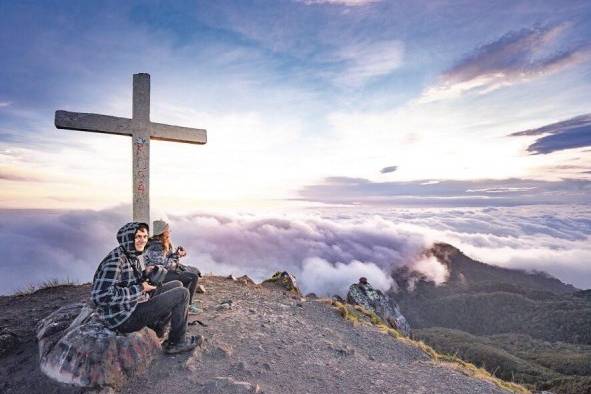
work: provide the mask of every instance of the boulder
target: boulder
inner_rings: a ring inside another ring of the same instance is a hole
[[[255,283],[251,278],[246,275],[244,275],[242,276],[237,278],[237,281],[245,285],[251,284],[252,285],[256,284]]]
[[[120,334],[106,327],[100,320],[92,307],[81,302],[62,307],[38,323],[36,332],[39,345],[40,367],[44,374],[59,382],[84,387],[107,387],[120,388],[131,375],[142,370],[149,365],[155,353],[159,352],[161,348],[160,343],[155,333],[147,328],[128,334]]]
[[[19,340],[17,334],[14,333],[5,328],[0,328],[0,356],[7,353],[13,349],[19,344]]]
[[[399,308],[395,301],[379,290],[375,289],[368,283],[366,278],[361,278],[359,282],[350,286],[347,296],[347,301],[352,304],[359,305],[368,310],[374,311],[379,317],[391,327],[396,329],[408,337],[411,331],[410,325],[406,319],[401,313]]]
[[[295,277],[291,274],[285,271],[283,272],[276,272],[270,279],[266,279],[263,283],[263,285],[275,285],[288,291],[296,294],[301,297],[301,293],[297,285]]]

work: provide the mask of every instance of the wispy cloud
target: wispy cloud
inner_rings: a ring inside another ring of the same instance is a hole
[[[591,114],[585,114],[567,120],[554,123],[538,128],[513,133],[509,135],[513,137],[520,136],[542,136],[526,149],[533,154],[546,154],[562,150],[591,146]]]
[[[352,7],[356,7],[369,5],[375,3],[382,1],[380,0],[295,0],[298,2],[308,5],[318,5],[323,4],[336,5]]]
[[[343,67],[339,71],[334,77],[335,82],[339,85],[350,87],[360,86],[374,78],[386,75],[398,68],[402,65],[404,52],[404,46],[402,42],[398,40],[384,40],[382,41],[369,41],[365,42],[361,41],[357,43],[347,45],[337,50],[333,55],[337,64],[341,63]]]
[[[518,179],[457,181],[453,180],[445,180],[435,181],[423,180],[400,182],[374,182],[361,178],[332,177],[325,179],[323,183],[306,186],[299,191],[303,200],[328,203],[381,205],[388,204],[403,206],[457,207],[468,206],[509,206],[547,204],[591,204],[588,196],[591,191],[591,181],[571,179],[566,179],[559,181],[549,181]]]
[[[6,181],[29,182],[35,182],[43,180],[41,177],[33,175],[27,174],[23,174],[22,171],[16,171],[12,169],[0,167],[0,181]]]
[[[564,50],[553,51],[553,46],[566,28],[566,24],[549,26],[537,26],[507,33],[498,40],[477,49],[439,77],[438,82],[424,91],[421,100],[427,102],[441,99],[458,97],[467,92],[486,93],[502,87],[524,82],[555,73],[568,67],[587,61],[591,58],[591,46],[587,44],[580,44]]]

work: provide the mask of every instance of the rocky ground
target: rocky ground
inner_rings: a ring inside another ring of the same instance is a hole
[[[354,325],[341,317],[336,309],[324,300],[304,300],[294,294],[275,287],[256,285],[247,281],[208,276],[201,279],[207,293],[196,296],[202,312],[191,318],[190,334],[205,336],[205,343],[192,353],[173,356],[159,355],[147,370],[133,379],[121,390],[126,393],[156,392],[161,393],[240,393],[244,392],[285,393],[497,393],[505,392],[490,382],[470,377],[448,365],[436,363],[420,349],[384,334],[372,325]],[[0,297],[0,326],[17,335],[19,343],[0,356],[0,393],[78,393],[82,390],[53,383],[39,371],[34,330],[35,323],[62,305],[84,299],[89,293],[89,285],[50,288],[25,296]]]

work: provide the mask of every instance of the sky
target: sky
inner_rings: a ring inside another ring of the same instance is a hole
[[[110,218],[109,233],[114,233],[131,211],[131,145],[128,137],[55,129],[54,112],[60,110],[131,117],[132,74],[145,71],[151,75],[151,119],[155,122],[208,129],[206,146],[157,141],[151,143],[151,217],[204,214],[229,215],[257,212],[260,220],[268,220],[271,210],[288,207],[273,220],[313,220],[340,209],[350,210],[346,217],[366,222],[368,211],[385,221],[404,220],[420,236],[411,245],[425,245],[436,236],[461,244],[482,261],[528,269],[546,269],[570,283],[591,287],[591,273],[578,265],[588,263],[591,193],[591,4],[587,1],[443,1],[324,0],[128,2],[130,1],[0,1],[0,229],[8,240],[29,235],[7,227],[25,218],[34,224],[46,217],[83,216],[92,224],[100,212]],[[293,267],[324,266],[320,259],[334,270],[338,262],[351,265],[358,257],[331,260],[321,253],[302,257]],[[50,247],[37,260],[71,258]],[[462,214],[479,218],[463,225],[457,237],[455,217]],[[564,220],[572,227],[567,238],[555,232]],[[348,221],[333,215],[323,219],[340,228]],[[310,207],[321,209],[306,219],[297,219],[294,213],[309,212]],[[397,263],[368,260],[383,270]],[[553,254],[556,250],[571,250],[568,260]],[[494,222],[488,233],[475,223]],[[515,223],[515,229],[506,235],[502,224]],[[434,223],[415,223],[427,213]],[[543,255],[536,266],[527,255]],[[216,263],[237,266],[232,257]],[[89,278],[89,268],[72,277]],[[474,240],[479,237],[498,237],[495,242]],[[85,257],[95,264],[99,254]],[[560,270],[549,264],[554,257]],[[104,239],[101,248],[112,245]]]

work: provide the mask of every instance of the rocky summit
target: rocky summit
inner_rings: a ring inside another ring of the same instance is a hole
[[[245,278],[239,280],[206,275],[200,282],[206,291],[197,296],[200,313],[190,317],[189,335],[204,335],[205,341],[191,353],[170,356],[158,351],[153,353],[151,362],[128,376],[116,392],[129,393],[159,392],[164,393],[319,393],[507,393],[500,383],[474,376],[479,374],[455,364],[436,361],[427,349],[402,336],[395,338],[378,325],[360,320],[354,323],[345,319],[334,301],[325,298],[303,299],[298,291],[280,286],[259,285]],[[40,368],[35,332],[49,322],[39,323],[61,307],[88,298],[89,285],[45,289],[28,295],[0,297],[0,307],[3,311],[0,322],[3,329],[14,334],[19,339],[0,355],[0,391],[4,393],[52,393],[113,392],[113,386],[106,384],[89,389],[60,383],[46,376]],[[69,336],[75,328],[63,322],[62,329]]]

